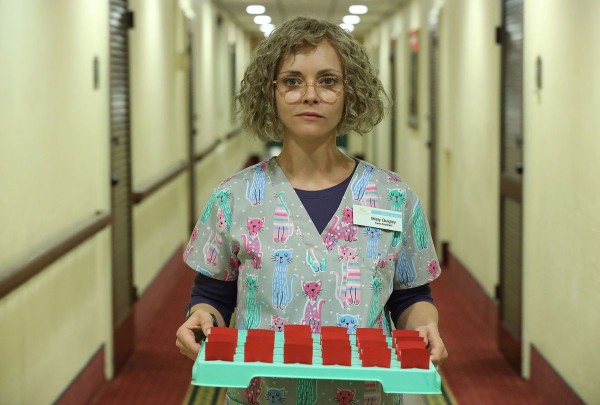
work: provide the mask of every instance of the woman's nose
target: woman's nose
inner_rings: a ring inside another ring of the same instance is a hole
[[[320,101],[319,97],[317,93],[315,84],[311,83],[308,83],[306,89],[305,93],[303,97],[303,103],[309,104],[314,103],[319,103]]]

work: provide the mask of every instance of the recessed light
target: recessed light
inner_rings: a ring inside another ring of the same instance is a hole
[[[276,27],[272,24],[268,23],[267,24],[263,24],[259,26],[260,31],[264,33],[265,35],[266,36],[272,32],[275,28]]]
[[[354,25],[359,23],[360,21],[360,17],[356,15],[348,15],[343,17],[343,22],[346,24],[352,24]]]
[[[257,25],[267,24],[271,23],[271,17],[267,15],[257,15],[259,16],[255,16],[253,20]]]
[[[257,15],[265,13],[266,9],[264,6],[260,5],[250,5],[246,7],[246,11],[248,14]]]
[[[352,32],[354,29],[354,25],[345,23],[341,23],[343,24],[339,24],[340,27],[349,32]]]
[[[366,14],[368,11],[368,7],[364,5],[353,5],[349,7],[349,12],[352,14]]]

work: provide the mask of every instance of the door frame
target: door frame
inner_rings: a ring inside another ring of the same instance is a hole
[[[520,374],[522,367],[522,349],[523,287],[522,283],[523,275],[522,259],[523,221],[522,177],[523,173],[523,141],[524,137],[523,126],[523,37],[524,33],[523,18],[524,0],[501,0],[502,24],[497,33],[497,41],[501,46],[500,158],[499,233],[499,282],[496,292],[499,311],[497,343],[499,348],[511,366]],[[518,29],[521,43],[518,58],[521,62],[519,75],[514,77],[508,75],[515,70],[509,68],[509,63],[514,63],[514,47],[510,47],[510,30]],[[507,128],[508,118],[514,119],[514,112],[520,113],[519,120],[520,126],[514,139],[510,138]],[[506,159],[508,147],[520,152],[514,168],[509,166]],[[519,213],[517,218],[505,216],[505,209],[510,204],[519,203]],[[504,227],[510,227],[513,246],[509,248],[504,241],[509,239]],[[507,92],[514,91],[516,87],[520,93],[519,97],[507,98]],[[507,100],[520,100],[520,105],[512,105],[507,109]],[[520,9],[520,15],[513,12],[515,6]],[[514,141],[514,145],[509,145],[508,140]],[[519,243],[513,243],[516,235]],[[515,88],[515,80],[520,80]],[[515,25],[514,17],[519,18]]]
[[[133,14],[128,8],[128,0],[109,0],[109,85],[110,136],[111,200],[112,228],[111,235],[111,251],[112,263],[111,267],[112,321],[112,369],[114,374],[118,373],[133,352],[135,344],[135,329],[133,305],[137,295],[133,281],[133,212],[131,172],[131,131],[130,100],[129,31],[133,26]]]

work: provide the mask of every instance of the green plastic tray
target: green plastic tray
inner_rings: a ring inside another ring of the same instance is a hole
[[[391,368],[373,367],[362,367],[356,348],[354,335],[349,335],[352,350],[351,357],[351,366],[329,365],[322,365],[320,335],[313,334],[313,365],[283,363],[283,332],[275,332],[273,363],[255,362],[244,362],[244,344],[247,332],[243,330],[238,330],[238,345],[235,352],[233,362],[223,361],[205,361],[204,343],[201,346],[200,351],[192,370],[192,384],[204,386],[246,388],[254,377],[300,378],[311,379],[374,381],[380,382],[385,393],[427,394],[441,394],[441,378],[434,365],[430,362],[429,369],[402,369],[392,349]],[[389,346],[392,338],[387,338]]]

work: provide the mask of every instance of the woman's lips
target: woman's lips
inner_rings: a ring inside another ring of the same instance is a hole
[[[314,120],[322,118],[324,118],[323,116],[317,113],[313,112],[304,112],[299,114],[296,116],[309,120]]]

